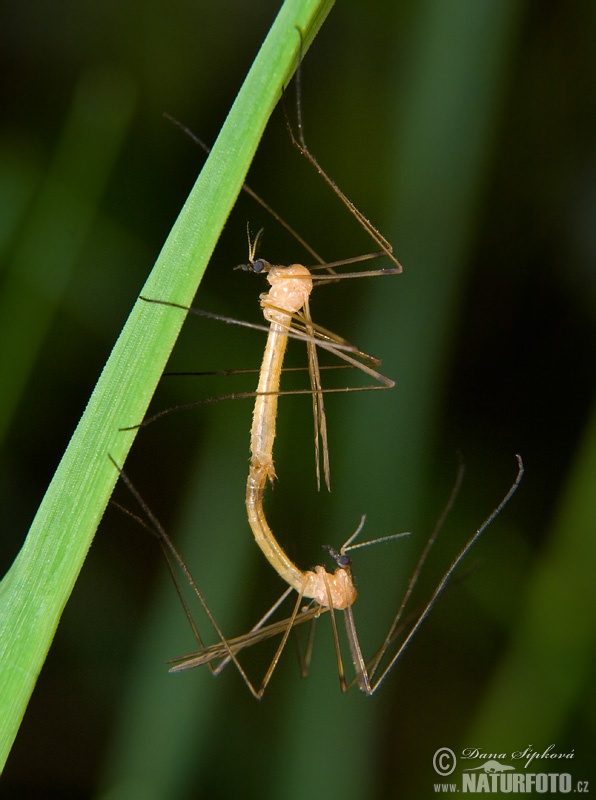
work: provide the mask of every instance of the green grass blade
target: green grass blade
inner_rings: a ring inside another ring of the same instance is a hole
[[[186,315],[140,301],[135,306],[115,346],[35,518],[23,548],[0,586],[0,687],[0,765],[5,762],[58,623],[118,476],[107,454],[123,464],[135,434],[118,430],[142,419]],[[269,117],[297,63],[299,44],[296,25],[303,29],[305,49],[333,4],[330,0],[286,0],[253,65],[205,165],[166,242],[143,290],[145,295],[189,305],[227,217],[240,190],[252,158]]]

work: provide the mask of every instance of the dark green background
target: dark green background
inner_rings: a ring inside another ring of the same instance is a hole
[[[351,199],[387,234],[404,266],[403,276],[322,288],[313,299],[313,317],[378,356],[397,385],[393,391],[329,398],[333,493],[315,495],[308,399],[283,401],[275,453],[279,480],[268,506],[274,528],[301,566],[321,562],[321,544],[340,545],[367,512],[367,537],[411,529],[411,539],[358,553],[355,565],[361,595],[355,611],[366,654],[381,642],[415,559],[448,496],[461,450],[467,469],[465,485],[417,595],[421,603],[459,548],[505,492],[515,473],[514,453],[523,454],[527,474],[515,499],[479,544],[405,657],[374,698],[338,693],[328,622],[321,620],[311,674],[304,682],[287,652],[262,703],[255,703],[231,669],[214,681],[205,670],[170,677],[164,661],[191,649],[193,642],[153,540],[114,509],[109,510],[68,607],[3,777],[5,797],[208,798],[430,797],[437,779],[431,761],[437,747],[479,747],[493,754],[547,746],[576,754],[564,767],[577,779],[589,779],[595,738],[593,543],[594,434],[588,429],[595,381],[596,199],[594,8],[591,3],[436,1],[338,3],[303,64],[303,108],[309,145]],[[203,161],[203,154],[161,115],[165,110],[212,142],[278,7],[268,2],[178,3],[9,3],[0,16],[1,362],[3,405],[0,489],[2,567],[9,568],[113,343]],[[251,403],[244,400],[176,415],[141,432],[126,467],[129,475],[178,543],[227,634],[247,630],[281,590],[250,538],[243,508]],[[252,185],[330,261],[369,250],[367,238],[289,143],[280,111],[271,122],[249,178]],[[249,198],[242,198],[230,219],[197,302],[204,309],[258,322],[258,280],[230,268],[246,259],[245,226],[266,227],[261,255],[284,264],[305,256]],[[260,334],[190,318],[172,361],[174,368],[204,370],[258,366]],[[153,408],[251,387],[251,380],[165,379]],[[247,659],[255,675],[263,674],[267,653],[260,650]],[[133,505],[121,487],[119,501]]]

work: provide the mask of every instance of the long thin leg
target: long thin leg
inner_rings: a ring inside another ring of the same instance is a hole
[[[291,617],[275,627],[275,632],[265,631],[270,635],[282,634],[282,638],[272,660],[258,689],[253,684],[238,660],[237,653],[244,646],[237,646],[236,640],[227,640],[216,621],[186,564],[170,539],[159,521],[147,505],[128,477],[111,456],[109,456],[124,483],[143,511],[146,521],[116,503],[114,504],[153,534],[158,540],[166,557],[166,562],[193,633],[203,653],[210,651],[211,647],[205,647],[173,567],[172,559],[181,569],[220,640],[217,644],[223,662],[215,667],[211,662],[217,658],[200,660],[189,657],[186,664],[180,664],[171,671],[176,671],[193,666],[199,663],[206,663],[213,674],[218,674],[225,665],[232,661],[253,696],[257,699],[262,698],[287,642],[290,632],[296,623],[303,595],[299,592]],[[281,597],[251,630],[255,644],[263,625],[279,607],[291,592],[290,588],[285,591]],[[310,615],[305,615],[305,620],[313,617],[318,611],[314,610]]]
[[[382,251],[395,265],[397,272],[402,272],[402,267],[393,254],[393,247],[385,238],[346,196],[337,185],[323,169],[308,148],[305,138],[303,121],[302,117],[301,86],[302,40],[302,33],[299,28],[300,44],[299,63],[295,78],[296,84],[297,110],[297,135],[295,135],[286,112],[286,121],[292,143],[309,162],[347,208],[355,217]],[[370,254],[374,258],[377,254]]]
[[[464,546],[441,579],[428,602],[387,666],[372,685],[371,694],[375,693],[385,679],[429,614],[451,578],[455,570],[488,527],[500,513],[516,491],[522,479],[524,471],[523,463],[521,456],[517,455],[518,471],[515,479],[504,497]]]
[[[518,470],[515,480],[504,497],[462,549],[443,576],[426,605],[418,616],[396,652],[378,678],[374,680],[375,675],[385,654],[400,632],[404,612],[424,564],[451,509],[459,491],[463,477],[463,464],[459,466],[455,483],[448,500],[418,561],[410,579],[397,613],[385,639],[375,656],[366,663],[363,658],[351,605],[343,610],[346,632],[355,673],[355,678],[346,684],[344,670],[339,651],[339,639],[332,609],[332,623],[338,663],[338,669],[342,691],[347,691],[356,685],[368,695],[374,694],[391,670],[423,623],[451,578],[455,570],[482,534],[513,496],[523,476],[523,464],[520,456],[517,456]],[[394,538],[405,534],[398,534],[358,545],[353,544],[354,540],[362,530],[365,518],[363,517],[357,529],[338,552],[328,545],[326,548],[339,565],[345,569],[351,569],[351,560],[346,554],[347,550]]]
[[[464,475],[464,464],[460,463],[457,471],[456,478],[448,499],[420,556],[408,583],[406,590],[395,618],[382,645],[369,668],[371,677],[373,678],[384,655],[394,638],[395,633],[398,628],[407,605],[431,550],[435,543],[438,535],[452,509],[456,499],[460,491]]]
[[[309,372],[311,382],[314,428],[315,456],[317,489],[320,489],[321,477],[320,462],[322,454],[325,483],[328,491],[331,491],[328,439],[326,417],[320,371],[316,345],[311,341],[307,341]],[[307,299],[303,310],[305,321],[306,333],[314,339],[314,330],[309,305]]]
[[[378,385],[355,387],[322,388],[320,384],[320,374],[314,389],[302,389],[276,392],[281,395],[315,394],[319,396],[325,393],[339,393],[390,388],[394,387],[394,382],[369,365],[380,363],[346,341],[312,322],[306,322],[304,315],[295,315],[303,329],[292,328],[287,332],[288,337],[303,341],[310,346],[316,345],[326,350],[350,366],[361,370],[377,381]],[[142,422],[119,429],[125,431],[147,426],[164,417],[178,411],[192,409],[224,400],[242,399],[256,396],[256,392],[240,392],[228,394],[223,397],[209,398],[164,409],[146,418]],[[268,326],[240,321],[194,308],[150,298],[141,297],[142,300],[160,305],[172,306],[193,314],[266,332],[270,331]],[[323,416],[319,416],[323,439],[323,453],[325,452],[326,426],[323,409]],[[324,464],[324,472],[328,475],[328,467]],[[347,354],[352,352],[355,357]]]
[[[347,692],[348,686],[346,679],[342,656],[336,617],[332,599],[331,589],[326,575],[325,576],[325,584],[327,596],[328,607],[330,614],[333,638],[340,688],[343,693]]]

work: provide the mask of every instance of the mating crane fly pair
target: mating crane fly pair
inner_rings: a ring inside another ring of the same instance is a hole
[[[327,175],[306,146],[301,116],[300,87],[297,81],[297,137],[288,123],[292,142],[318,172],[370,236],[380,250],[342,261],[327,264],[307,245],[319,265],[309,269],[302,265],[276,266],[256,257],[259,235],[249,242],[249,262],[239,268],[266,275],[271,289],[259,298],[266,326],[250,324],[151,298],[142,298],[148,302],[171,305],[188,312],[267,331],[267,340],[259,375],[250,439],[251,457],[246,489],[246,511],[254,539],[271,565],[289,587],[248,633],[228,639],[219,627],[190,571],[164,530],[121,469],[120,475],[143,509],[144,519],[136,518],[159,539],[199,648],[197,652],[173,660],[172,673],[206,664],[215,675],[232,661],[254,697],[262,698],[293,628],[329,612],[330,616],[341,691],[346,691],[355,685],[371,696],[380,686],[422,624],[460,562],[515,492],[524,471],[519,456],[517,477],[504,497],[465,545],[441,579],[428,601],[409,628],[404,624],[404,612],[425,561],[457,493],[462,475],[461,468],[451,497],[419,559],[393,621],[382,644],[372,658],[365,659],[360,646],[352,608],[357,596],[348,553],[353,549],[394,539],[405,534],[394,534],[355,544],[365,520],[338,551],[324,544],[337,567],[330,573],[323,565],[305,571],[296,566],[278,542],[266,518],[263,502],[267,484],[275,479],[273,454],[279,394],[312,393],[315,438],[317,485],[321,479],[321,468],[327,487],[330,481],[326,422],[323,397],[325,393],[393,387],[394,383],[376,370],[380,362],[311,321],[308,301],[314,284],[359,277],[379,277],[401,273],[401,268],[389,243]],[[323,389],[316,347],[327,350],[351,366],[359,368],[377,382],[370,387]],[[288,337],[306,342],[311,389],[280,392],[280,380]],[[274,636],[282,637],[261,683],[253,684],[238,657],[244,649]],[[176,567],[182,570],[219,639],[213,644],[205,644],[198,630],[176,576]],[[384,256],[394,264],[390,268],[337,274],[335,268]],[[342,614],[355,677],[348,681],[344,668],[337,619]],[[297,595],[290,617],[271,621],[280,607],[294,590]],[[306,674],[310,660],[312,636],[301,670]],[[244,189],[269,211],[269,207],[246,184]],[[305,243],[277,214],[273,214],[300,242]],[[172,410],[167,409],[143,421],[143,425]],[[393,646],[396,652],[387,655]]]

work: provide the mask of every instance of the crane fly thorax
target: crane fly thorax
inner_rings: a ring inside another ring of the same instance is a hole
[[[337,568],[333,574],[328,573],[323,566],[316,566],[314,571],[305,572],[305,579],[304,596],[313,598],[324,607],[329,607],[329,598],[334,609],[342,610],[353,604],[358,596],[350,571],[343,568]]]
[[[292,315],[301,310],[307,301],[313,287],[312,279],[309,270],[300,264],[295,264],[288,267],[278,266],[272,266],[266,276],[271,286],[269,292],[261,295],[261,302],[265,318],[270,322],[278,322],[282,324],[287,324],[286,316],[279,313],[278,309]]]

